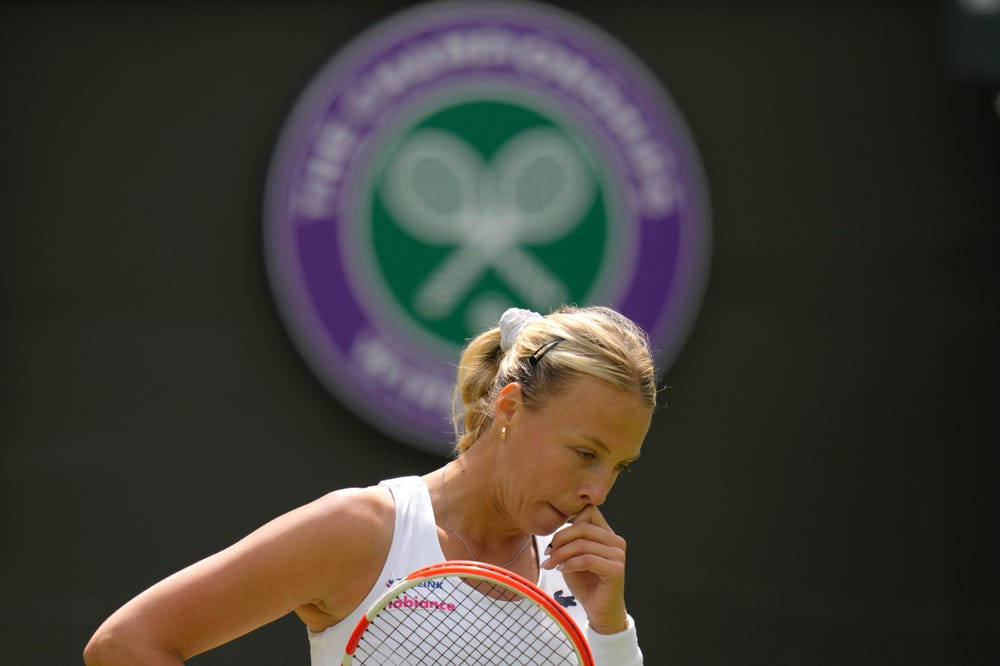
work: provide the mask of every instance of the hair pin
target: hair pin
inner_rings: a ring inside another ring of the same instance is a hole
[[[552,340],[544,344],[529,356],[528,360],[533,369],[535,368],[541,360],[551,349],[564,340],[562,337],[557,337]]]

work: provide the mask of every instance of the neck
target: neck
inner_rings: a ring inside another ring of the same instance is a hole
[[[479,560],[502,561],[510,558],[529,536],[518,527],[507,507],[502,486],[496,473],[497,463],[489,443],[480,441],[455,460],[425,478],[434,502],[436,519],[439,525],[458,533]]]

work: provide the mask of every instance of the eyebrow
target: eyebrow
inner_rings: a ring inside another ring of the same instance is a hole
[[[578,437],[584,440],[607,453],[610,454],[610,450],[602,440],[585,434],[578,434]],[[625,459],[623,462],[632,463],[639,459],[641,454],[634,457]]]

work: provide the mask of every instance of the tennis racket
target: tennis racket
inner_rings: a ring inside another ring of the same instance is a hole
[[[419,568],[387,589],[359,621],[345,648],[341,666],[364,665],[512,664],[593,666],[593,658],[584,636],[566,610],[532,582],[503,568],[479,562],[455,560]]]

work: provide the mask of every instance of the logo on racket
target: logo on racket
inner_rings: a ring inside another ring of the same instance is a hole
[[[418,597],[410,597],[408,594],[394,599],[385,606],[385,610],[427,610],[444,611],[448,612],[455,611],[457,607],[456,603],[431,599],[426,599]]]
[[[468,338],[495,324],[506,307],[521,306],[544,312],[564,302],[611,304],[642,325],[653,338],[661,371],[678,351],[695,315],[705,277],[709,231],[707,204],[699,160],[681,117],[657,82],[620,44],[567,12],[538,6],[447,3],[408,10],[369,30],[328,64],[305,92],[285,126],[269,175],[265,216],[265,236],[269,273],[283,319],[309,365],[335,395],[380,428],[410,444],[443,454],[450,450],[451,390],[458,353]]]

